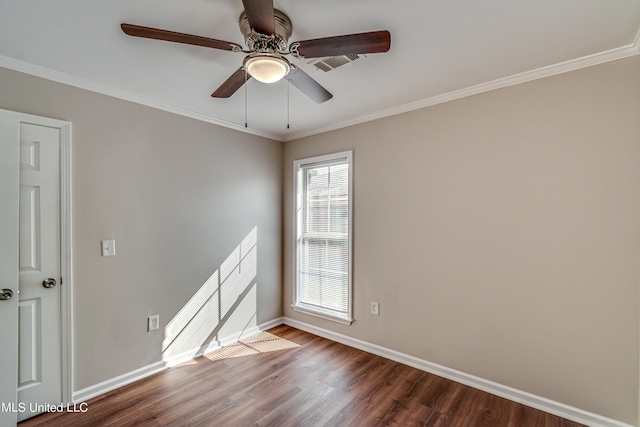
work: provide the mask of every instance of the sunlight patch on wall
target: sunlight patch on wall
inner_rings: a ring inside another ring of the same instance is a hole
[[[163,361],[189,352],[193,356],[203,354],[210,345],[219,345],[219,339],[242,334],[245,330],[257,327],[257,285],[254,281],[257,274],[257,227],[255,227],[231,253],[185,305],[164,328],[164,339],[162,345]]]

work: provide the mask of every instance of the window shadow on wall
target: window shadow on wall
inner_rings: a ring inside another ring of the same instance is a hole
[[[164,339],[162,345],[162,357],[164,361],[180,358],[199,356],[220,346],[222,341],[237,341],[256,331],[251,329],[257,327],[257,284],[255,280],[257,273],[257,227],[254,227],[251,231],[168,324],[164,329]]]

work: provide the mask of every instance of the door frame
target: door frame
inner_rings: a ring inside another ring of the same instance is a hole
[[[72,160],[71,133],[72,127],[70,122],[56,119],[52,119],[8,110],[0,109],[0,114],[17,120],[22,123],[26,123],[59,129],[60,133],[60,147],[59,162],[60,184],[59,188],[60,206],[60,272],[61,276],[60,289],[60,310],[61,342],[61,403],[69,404],[73,403],[73,305],[72,301],[73,289],[72,250]]]

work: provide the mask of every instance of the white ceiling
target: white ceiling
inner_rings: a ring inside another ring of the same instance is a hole
[[[326,73],[296,58],[291,60],[335,96],[324,104],[316,104],[294,88],[290,88],[290,130],[287,126],[287,81],[266,85],[250,80],[247,92],[248,126],[245,130],[245,94],[243,88],[228,99],[213,99],[209,95],[241,65],[244,54],[126,36],[118,26],[123,22],[205,36],[245,45],[237,21],[242,9],[242,0],[121,0],[99,1],[75,0],[0,0],[0,66],[9,68],[279,140],[289,140],[378,118],[545,76],[640,53],[640,0],[392,0],[275,0],[275,7],[285,12],[293,22],[291,41],[384,29],[391,31],[391,50],[385,54],[373,54]]]

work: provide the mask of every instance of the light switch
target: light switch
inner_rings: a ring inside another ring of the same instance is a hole
[[[102,245],[102,256],[114,256],[115,254],[115,240],[103,240],[101,241]]]

